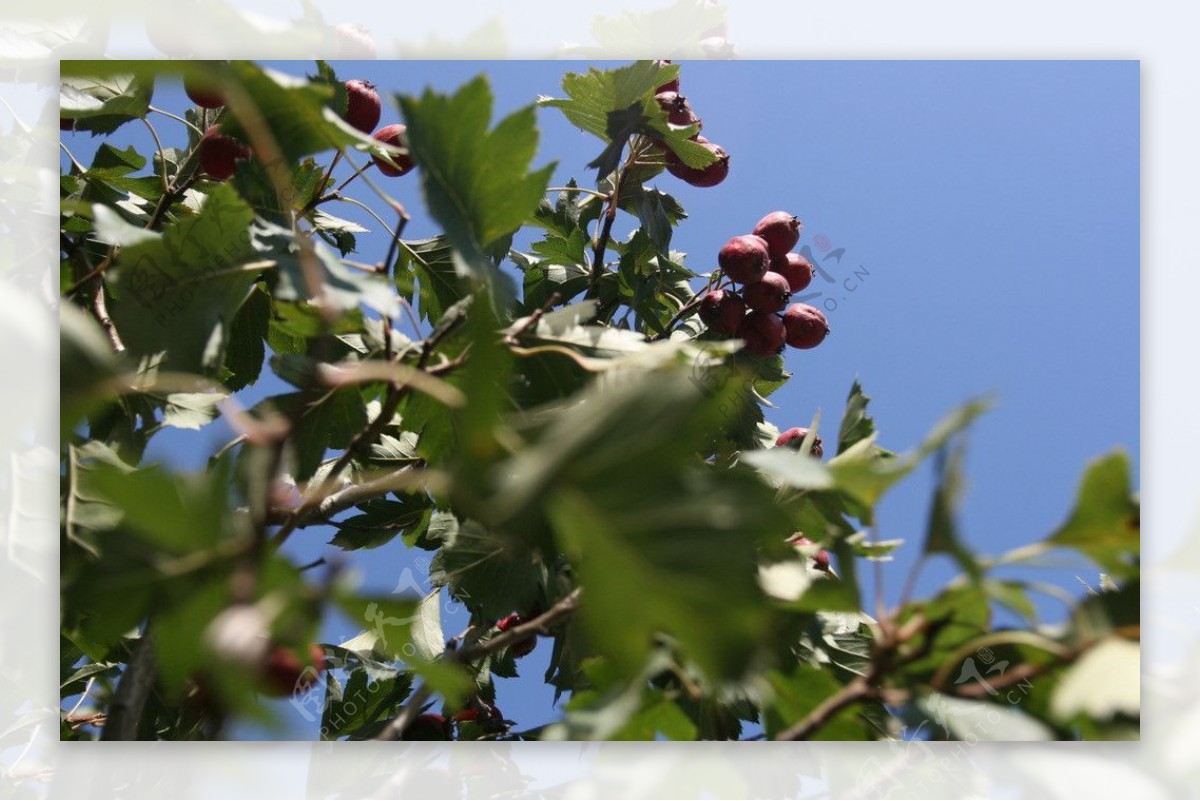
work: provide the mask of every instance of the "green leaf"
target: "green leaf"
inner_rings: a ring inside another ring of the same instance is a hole
[[[333,681],[328,685],[320,732],[322,740],[334,740],[344,736],[354,739],[357,732],[388,717],[408,695],[412,688],[412,675],[384,665],[365,663],[363,658],[355,654],[350,656],[351,665],[346,687],[334,689]]]
[[[271,307],[271,295],[260,282],[252,290],[234,316],[229,332],[229,340],[226,352],[224,384],[231,391],[235,392],[255,383],[259,378],[265,358],[265,341],[270,331]]]
[[[145,357],[165,352],[164,368],[197,373],[219,371],[221,358],[213,356],[212,343],[227,343],[229,326],[257,276],[243,267],[256,257],[246,234],[254,214],[229,187],[220,186],[208,197],[199,214],[171,225],[161,237],[124,247],[106,276],[113,298],[108,309],[129,353]]]
[[[779,486],[801,489],[826,489],[833,487],[833,480],[829,471],[821,461],[812,456],[787,448],[770,448],[749,451],[741,454],[740,461],[757,469]]]
[[[540,596],[540,589],[546,581],[546,567],[539,554],[518,540],[492,532],[472,520],[442,529],[443,546],[434,557],[430,570],[430,582],[437,586],[448,586],[455,597],[485,620],[498,619],[514,611],[528,609]]]
[[[949,450],[939,450],[937,460],[937,482],[930,512],[924,550],[926,554],[950,554],[974,582],[981,578],[981,569],[974,557],[961,540],[956,519],[961,502],[963,478],[962,462],[966,451],[961,444]]]
[[[343,449],[348,447],[354,436],[368,425],[364,399],[356,387],[347,387],[327,394],[305,408],[291,439],[295,452],[294,478],[299,482],[312,477],[328,449]],[[291,409],[306,398],[303,392],[274,397],[273,402],[283,410]]]
[[[213,421],[219,413],[218,406],[229,395],[214,393],[172,393],[167,395],[163,408],[163,425],[176,428],[198,430]]]
[[[865,395],[857,378],[850,390],[840,426],[837,453],[842,453],[860,441],[873,436],[876,431],[875,423],[866,411],[871,398]]]
[[[153,91],[153,81],[133,74],[111,74],[104,77],[86,77],[75,75],[63,75],[60,88],[60,115],[66,118],[89,121],[94,124],[81,127],[96,133],[109,133],[124,122],[147,115]]]
[[[1125,453],[1118,451],[1092,462],[1085,471],[1077,496],[1075,506],[1066,522],[1046,540],[1048,544],[1075,549],[1091,559],[1115,577],[1124,578],[1137,575],[1137,561],[1140,551],[1140,507],[1131,490],[1129,460]]]
[[[428,525],[431,513],[429,499],[424,496],[408,495],[397,501],[376,498],[358,507],[363,513],[335,523],[338,532],[329,543],[345,550],[368,549],[378,547],[403,534],[406,544],[413,544]]]
[[[1052,730],[1015,706],[960,698],[936,693],[929,693],[918,700],[917,707],[934,723],[946,729],[951,738],[971,742],[1032,742],[1056,739]]]
[[[824,701],[836,695],[842,688],[828,671],[799,662],[789,673],[773,671],[767,675],[774,696],[766,711],[765,721],[767,735],[772,738],[787,728],[803,720]],[[815,731],[811,740],[871,740],[869,724],[858,705],[849,705],[837,713],[824,725]]]
[[[211,548],[225,535],[226,489],[219,475],[201,474],[189,476],[173,475],[160,465],[130,472],[100,462],[89,484],[120,512],[123,524],[155,548],[171,553],[183,555]]]
[[[420,98],[404,96],[398,98],[407,127],[409,150],[418,166],[422,189],[431,215],[439,222],[460,260],[459,272],[483,277],[489,261],[486,251],[489,245],[517,230],[538,208],[554,165],[527,173],[538,143],[534,106],[527,107],[510,115],[488,131],[494,97],[485,76],[479,76],[449,96],[427,89]]]
[[[437,321],[454,305],[469,295],[469,287],[456,271],[451,243],[444,235],[422,240],[406,240],[400,249],[396,272],[396,280],[400,290],[411,302],[414,298],[414,292],[419,290],[418,311],[422,320]]]

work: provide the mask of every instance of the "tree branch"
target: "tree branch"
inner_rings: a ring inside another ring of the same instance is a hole
[[[145,703],[154,684],[156,674],[152,633],[148,624],[135,648],[134,653],[118,684],[113,700],[107,712],[107,719],[101,731],[100,739],[106,741],[130,741],[138,739],[138,730]]]

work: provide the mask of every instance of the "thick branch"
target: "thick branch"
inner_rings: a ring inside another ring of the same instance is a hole
[[[107,720],[101,731],[101,740],[112,741],[130,741],[138,739],[138,730],[145,704],[155,681],[154,643],[148,626],[134,649],[134,653],[120,680],[107,715]]]

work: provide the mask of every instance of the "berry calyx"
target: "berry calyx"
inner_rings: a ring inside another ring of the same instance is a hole
[[[801,349],[808,349],[813,348],[820,344],[830,332],[826,318],[820,310],[805,304],[793,304],[784,312],[783,321],[786,331],[786,340],[788,345]]]
[[[746,311],[746,303],[737,292],[717,289],[709,291],[702,300],[699,309],[699,317],[709,329],[715,332],[725,334],[736,334]]]
[[[211,177],[217,180],[224,180],[233,175],[236,170],[236,162],[250,157],[251,151],[246,145],[234,138],[221,133],[216,124],[208,128],[198,144],[199,158],[202,169]]]
[[[804,438],[809,434],[809,429],[801,427],[793,427],[781,433],[777,438],[775,443],[776,447],[787,447],[797,451],[801,448]],[[809,450],[810,454],[819,458],[823,456],[823,444],[820,436],[814,436]]]
[[[374,163],[383,174],[389,176],[400,176],[408,174],[416,165],[408,154],[400,155],[392,154],[396,167],[379,156],[373,156]],[[372,136],[377,140],[396,147],[407,148],[407,143],[405,135],[406,126],[402,124],[392,124],[379,129]]]
[[[716,156],[717,160],[706,167],[700,168],[691,167],[682,162],[672,151],[667,150],[667,164],[666,168],[669,173],[691,185],[699,187],[710,187],[719,184],[728,176],[730,156],[721,146],[711,142],[702,136],[697,136],[694,141],[703,146]]]
[[[745,290],[745,298],[746,304],[751,310],[769,313],[781,312],[787,305],[791,290],[787,279],[777,273],[768,271],[758,281],[747,286]]]
[[[314,643],[308,647],[309,665],[304,665],[294,651],[279,644],[274,645],[268,653],[262,667],[261,680],[261,689],[264,694],[276,697],[285,697],[308,692],[325,668],[324,648]]]
[[[738,336],[745,341],[746,350],[757,356],[769,356],[777,353],[783,348],[786,336],[783,323],[775,314],[753,311],[744,318],[738,330]]]
[[[811,282],[814,272],[813,266],[806,257],[798,253],[789,252],[783,258],[771,257],[770,269],[784,276],[788,283],[793,294],[806,288]]]
[[[753,229],[754,234],[762,237],[767,241],[770,254],[774,258],[783,258],[795,247],[799,240],[802,224],[798,218],[785,211],[775,211],[763,216]]]
[[[363,133],[370,133],[379,122],[381,114],[381,104],[379,95],[373,84],[368,81],[355,79],[346,81],[344,85],[347,93],[347,107],[344,117],[347,123]]]
[[[192,76],[184,78],[184,86],[185,92],[191,101],[201,107],[208,109],[218,108],[225,105],[224,97],[213,82]]]
[[[731,238],[718,252],[718,263],[724,274],[737,284],[752,284],[758,281],[768,272],[769,258],[766,241],[755,235],[739,235]]]
[[[703,126],[701,119],[695,113],[687,99],[676,91],[664,91],[656,94],[655,99],[668,117],[668,122],[673,125],[683,127],[693,125]]]

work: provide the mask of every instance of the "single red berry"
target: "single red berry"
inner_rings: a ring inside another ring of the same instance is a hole
[[[769,259],[766,241],[755,235],[739,235],[731,238],[718,252],[718,263],[723,273],[733,281],[742,284],[752,284],[760,280],[768,271]]]
[[[391,176],[401,176],[406,174],[414,168],[415,164],[409,155],[392,155],[393,160],[397,166],[392,165],[378,156],[373,157],[375,164],[384,175]],[[407,143],[405,135],[406,126],[402,124],[391,124],[380,129],[373,134],[373,138],[390,145],[397,147],[407,148]]]
[[[695,168],[687,166],[670,149],[666,150],[668,172],[691,185],[699,187],[710,187],[719,184],[727,177],[729,170],[730,156],[721,146],[711,142],[702,136],[696,136],[695,141],[703,146],[716,156],[718,160],[703,168]]]
[[[736,334],[746,311],[746,303],[738,293],[728,290],[718,290],[709,291],[702,300],[699,309],[699,316],[706,326],[714,332],[731,335]]]
[[[678,92],[680,87],[680,82],[678,76],[670,81],[656,88],[655,93],[656,95],[667,92]],[[656,66],[666,66],[672,63],[670,60],[657,60],[654,62]]]
[[[798,218],[785,211],[776,211],[764,216],[754,227],[753,233],[762,237],[767,241],[772,258],[782,258],[795,247],[799,240],[802,224]]]
[[[676,91],[664,91],[656,94],[655,99],[667,114],[669,123],[676,126],[681,126],[697,125],[703,127],[701,119],[695,113],[687,99]]]
[[[217,125],[209,127],[197,145],[201,167],[208,175],[217,180],[224,180],[233,175],[236,169],[236,161],[250,158],[251,152],[247,146],[236,139],[220,132]]]
[[[775,443],[776,447],[786,447],[797,450],[802,446],[802,442],[809,432],[808,428],[798,427],[793,427],[781,433]],[[809,453],[818,457],[823,456],[823,443],[819,436],[815,436],[810,447]]]
[[[805,304],[794,304],[785,311],[783,321],[787,334],[787,343],[793,347],[803,349],[813,348],[820,344],[830,332],[826,318],[820,310]]]
[[[190,75],[184,78],[184,87],[187,95],[196,105],[209,109],[219,108],[225,104],[224,97],[219,91],[217,85],[210,81]]]
[[[806,257],[798,253],[789,252],[782,258],[772,256],[770,263],[770,269],[784,276],[788,283],[793,294],[806,288],[811,282],[814,272],[813,266]]]
[[[407,726],[400,739],[406,741],[444,741],[451,739],[450,725],[443,715],[435,713],[425,713],[418,716]]]
[[[791,291],[787,279],[778,273],[767,271],[759,281],[749,285],[745,289],[745,297],[746,305],[752,310],[770,313],[781,312],[787,305]]]
[[[751,353],[758,356],[769,356],[777,353],[783,348],[785,341],[785,333],[782,321],[775,314],[753,311],[745,316],[738,332],[738,336],[745,341],[747,350]]]
[[[830,555],[825,549],[821,549],[813,555],[813,564],[815,568],[824,572],[830,572]],[[796,546],[813,545],[813,541],[801,533],[797,533],[788,539],[787,542]]]
[[[75,120],[72,118],[60,117],[60,131],[73,131],[75,128]]]
[[[535,634],[520,640],[511,645],[512,654],[516,658],[520,658],[527,655],[535,648],[537,641]],[[515,612],[496,622],[497,628],[502,632],[526,623],[526,619],[519,614]]]
[[[309,646],[309,665],[303,665],[297,655],[290,649],[278,644],[274,645],[268,653],[262,668],[261,687],[264,694],[279,697],[285,697],[308,692],[325,667],[324,650],[320,645],[314,643]]]
[[[381,114],[381,103],[379,95],[373,84],[368,81],[355,79],[346,81],[345,86],[347,94],[347,104],[345,119],[351,126],[364,133],[370,133],[379,122]]]

